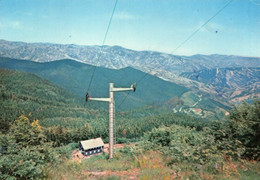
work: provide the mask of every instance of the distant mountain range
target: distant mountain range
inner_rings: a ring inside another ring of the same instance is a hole
[[[168,71],[175,74],[179,74],[183,72],[192,72],[196,70],[233,67],[260,67],[260,57],[254,57],[229,56],[225,55],[204,55],[184,56],[180,56],[152,51],[136,51],[117,46],[87,46],[71,44],[64,44],[38,43],[12,42],[3,40],[0,40],[0,57],[8,57],[18,59],[29,60],[39,62],[46,62],[64,59],[71,59],[97,66],[117,69],[130,66],[145,72],[153,70],[151,73],[159,73],[159,70]]]
[[[71,44],[67,44],[35,43],[15,42],[0,40],[0,56],[16,59],[20,59],[39,62],[48,62],[63,59],[70,59],[86,63],[91,65],[115,69],[130,67],[143,71],[179,85],[184,86],[189,89],[198,94],[202,92],[209,94],[216,100],[221,99],[221,101],[234,102],[234,99],[230,99],[230,94],[234,91],[238,94],[236,100],[245,99],[244,95],[248,85],[241,85],[241,83],[237,83],[235,87],[231,86],[226,86],[220,91],[219,89],[225,86],[218,79],[222,77],[210,76],[211,80],[206,82],[203,78],[194,78],[197,74],[206,72],[215,71],[218,69],[225,71],[225,67],[229,72],[228,68],[242,68],[243,72],[238,75],[235,74],[240,72],[238,70],[230,74],[234,78],[229,78],[230,82],[238,76],[243,79],[247,79],[251,88],[259,89],[259,86],[255,85],[253,77],[259,78],[259,74],[256,70],[250,71],[246,71],[245,68],[249,69],[251,68],[260,67],[260,57],[247,57],[228,55],[217,55],[219,54],[209,55],[179,56],[153,51],[136,51],[117,46],[86,46]],[[251,97],[255,95],[255,92],[249,91],[247,98]],[[238,90],[240,93],[241,89],[243,93],[239,95]],[[217,81],[220,83],[211,83]]]

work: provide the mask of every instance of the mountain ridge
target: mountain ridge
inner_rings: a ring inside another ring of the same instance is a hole
[[[95,48],[104,47],[110,47],[122,49],[137,52],[154,52],[164,54],[174,55],[173,54],[165,52],[152,50],[138,50],[122,47],[124,46],[116,45],[87,45],[73,44],[75,43],[69,44],[64,44],[48,42],[34,42],[16,41],[11,41],[3,39],[0,39],[1,45],[2,45],[5,43],[12,43],[17,44],[22,43],[20,44],[43,45],[55,45],[62,46],[79,47],[97,47]],[[233,54],[222,54],[215,53],[211,54],[195,54],[187,56],[188,55],[176,55],[174,56],[185,57],[190,57],[207,56],[225,56],[234,57],[251,58],[260,58],[260,57],[256,56],[237,55]],[[56,58],[55,60],[57,60]]]
[[[110,68],[115,69],[120,69],[129,66],[160,78],[166,80],[193,90],[193,91],[198,93],[201,91],[212,95],[212,98],[218,99],[221,98],[222,102],[226,100],[225,98],[219,97],[218,88],[206,83],[181,75],[183,73],[194,73],[199,71],[220,68],[226,68],[243,67],[247,68],[252,67],[260,67],[260,57],[249,57],[230,55],[221,55],[217,54],[207,55],[179,56],[153,51],[137,51],[124,48],[120,46],[96,46],[98,45],[93,46],[69,44],[36,43],[13,42],[2,40],[0,40],[0,56],[39,62],[47,62],[62,59],[71,59],[95,66]],[[231,88],[226,91],[230,91],[233,89]],[[228,97],[228,93],[224,96]]]
[[[149,71],[150,69],[142,67],[145,63],[149,68],[154,67],[156,70],[159,67],[167,71],[167,68],[176,74],[178,74],[182,71],[187,72],[191,72],[194,70],[199,70],[205,68],[211,68],[221,64],[213,60],[209,61],[210,64],[205,64],[207,60],[214,57],[220,60],[224,58],[231,58],[232,61],[230,65],[221,63],[222,67],[238,66],[247,67],[260,67],[259,63],[260,59],[259,57],[249,57],[230,55],[221,55],[217,54],[207,55],[203,55],[183,56],[154,51],[137,51],[118,46],[113,46],[103,45],[105,46],[91,45],[60,44],[44,43],[35,43],[15,42],[3,40],[0,40],[0,56],[34,61],[39,62],[46,62],[63,59],[71,59],[97,66],[102,66],[116,69],[129,66],[135,67],[136,69],[143,68],[143,71]],[[242,60],[249,61],[250,61],[250,64],[243,64]],[[238,59],[239,60],[238,64],[234,64],[234,58]],[[198,60],[202,61],[204,64],[198,63]],[[178,65],[180,67],[172,67],[173,64],[177,66]],[[177,68],[185,68],[181,70]]]

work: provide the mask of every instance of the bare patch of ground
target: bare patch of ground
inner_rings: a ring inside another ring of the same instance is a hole
[[[243,96],[232,99],[232,102],[239,102],[250,98],[252,96],[250,95],[246,95],[248,96]]]

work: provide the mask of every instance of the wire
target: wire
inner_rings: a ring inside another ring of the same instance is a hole
[[[181,47],[189,40],[199,31],[206,25],[214,18],[229,5],[233,0],[231,0],[228,2],[220,9],[212,16],[203,24],[196,30],[192,33],[182,42],[171,52],[173,53]],[[157,67],[153,68],[149,71],[145,73],[143,77],[141,77],[139,81],[138,80],[137,85],[142,81],[143,81],[148,74],[153,71],[153,70]],[[123,103],[129,95],[131,93],[128,93],[118,107],[119,109]],[[153,62],[152,60],[151,64]]]
[[[120,109],[121,106],[129,95],[130,94],[130,90],[125,97],[121,102],[117,108]]]
[[[101,54],[103,50],[106,39],[111,25],[115,10],[116,10],[116,5],[117,7],[118,0],[115,1],[117,2],[115,2],[113,10],[108,24],[105,34],[102,44],[101,48],[99,52],[97,62],[99,61]],[[90,82],[88,86],[87,91],[88,92],[92,83],[93,79],[96,69],[97,66],[94,66],[94,68],[93,72],[91,76]]]
[[[182,46],[189,40],[198,32],[206,25],[214,18],[229,5],[233,0],[231,0],[226,4],[218,11],[210,18],[196,30],[192,33],[182,42],[170,53],[173,53],[177,50]]]

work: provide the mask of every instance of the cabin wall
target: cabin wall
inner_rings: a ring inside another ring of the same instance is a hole
[[[97,147],[89,149],[84,150],[82,147],[82,145],[80,145],[81,148],[80,149],[83,155],[86,156],[92,155],[95,154],[102,153],[103,152],[104,146]]]

